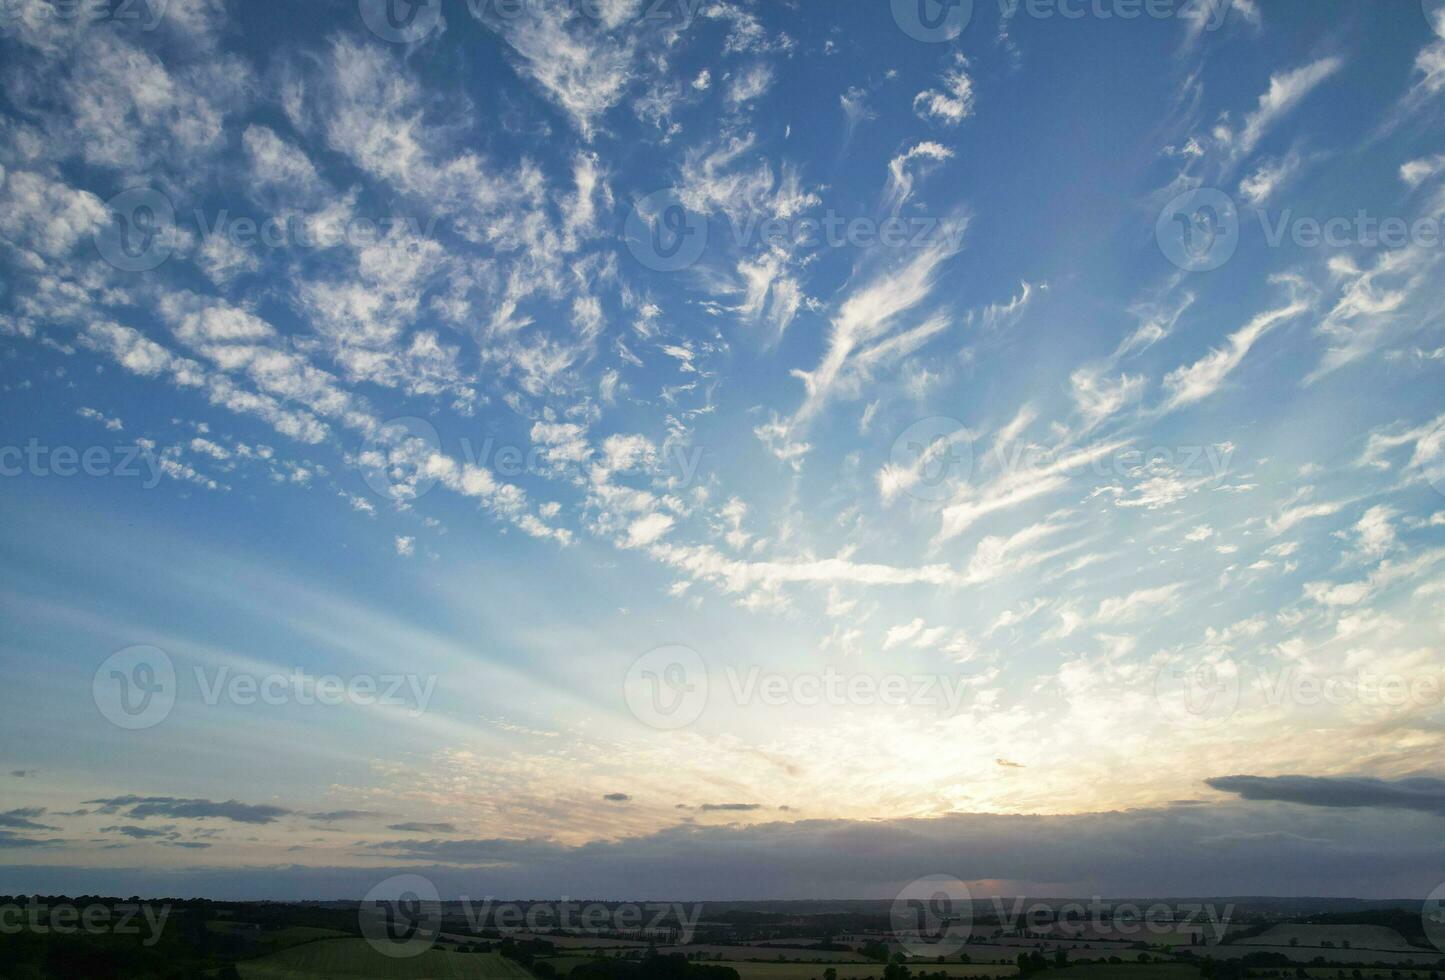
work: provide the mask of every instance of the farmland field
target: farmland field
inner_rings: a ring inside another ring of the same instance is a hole
[[[1071,961],[1098,960],[1116,956],[1125,961],[1137,959],[1141,951],[1114,944],[1062,942],[1031,942],[1026,944],[1020,941],[1007,945],[981,944],[969,944],[962,949],[974,963],[991,964],[1003,960],[1011,964],[1015,962],[1019,953],[1037,950],[1047,956],[1062,945]]]
[[[1301,946],[1262,945],[1238,943],[1212,946],[1207,953],[1215,959],[1235,959],[1251,953],[1264,952],[1281,953],[1294,962],[1306,964],[1319,957],[1331,962],[1351,964],[1372,964],[1378,962],[1396,964],[1435,965],[1445,958],[1440,952],[1413,948],[1409,951],[1400,951],[1357,948],[1328,948]]]
[[[559,976],[564,977],[576,966],[589,962],[593,958],[586,956],[559,956],[542,958],[538,961],[548,963],[554,968]]]
[[[1290,923],[1276,926],[1257,936],[1236,940],[1238,945],[1287,946],[1294,940],[1300,947],[1320,947],[1327,942],[1338,948],[1347,941],[1352,949],[1400,951],[1418,951],[1418,947],[1411,946],[1398,931],[1387,927],[1374,925],[1311,925]]]
[[[1197,980],[1200,971],[1196,965],[1170,962],[1156,963],[1145,964],[1094,964],[1072,965],[1062,970],[1053,970],[1041,975],[1052,978],[1075,980]]]
[[[837,970],[839,980],[861,980],[865,977],[880,977],[885,966],[880,963],[858,964],[791,963],[767,963],[733,962],[728,964],[739,972],[740,980],[813,980],[822,977],[824,970],[830,968]],[[1017,974],[1016,966],[1006,965],[941,964],[918,962],[909,965],[914,973],[926,971],[932,974],[944,971],[949,977],[970,978],[993,977],[1011,977]]]
[[[649,945],[645,940],[618,939],[583,935],[573,935],[506,931],[505,936],[519,942],[534,940],[541,940],[551,944],[559,949],[585,949],[602,948],[613,949],[634,948],[643,949]],[[466,924],[449,918],[443,925],[443,932],[473,939],[480,938],[476,935],[470,935]]]
[[[781,958],[788,961],[799,961],[841,963],[864,963],[869,962],[859,954],[843,951],[824,951],[770,947],[761,947],[754,945],[696,945],[658,947],[658,952],[666,954],[678,953],[691,954],[701,952],[707,959],[740,960],[758,959],[776,962]]]
[[[411,958],[393,958],[382,955],[361,939],[339,939],[308,943],[237,965],[243,980],[297,980],[322,977],[332,980],[460,980],[532,980],[531,975],[515,963],[494,953],[460,953],[435,949]]]
[[[288,926],[284,928],[255,931],[247,930],[242,923],[219,921],[212,921],[206,925],[210,931],[223,934],[234,934],[250,938],[263,946],[278,950],[297,945],[323,939],[346,938],[349,934],[335,930],[305,926]]]

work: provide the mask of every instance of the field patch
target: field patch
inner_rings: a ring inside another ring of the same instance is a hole
[[[1397,930],[1377,925],[1315,925],[1290,923],[1276,926],[1259,935],[1234,941],[1238,945],[1267,946],[1289,946],[1293,943],[1303,947],[1343,948],[1346,942],[1351,949],[1363,949],[1393,951],[1418,951]]]
[[[1144,964],[1118,964],[1096,963],[1072,965],[1062,969],[1051,970],[1036,976],[1050,980],[1119,980],[1198,980],[1200,973],[1197,965],[1171,962],[1152,962]]]
[[[465,953],[436,949],[408,958],[387,957],[374,949],[364,939],[338,939],[306,943],[258,959],[236,964],[243,980],[297,980],[323,977],[329,980],[534,980],[521,966],[495,953]]]
[[[659,953],[668,954],[678,953],[689,954],[702,953],[706,959],[718,959],[731,961],[757,959],[775,962],[781,960],[838,963],[850,963],[869,962],[860,954],[844,951],[827,951],[770,947],[762,947],[755,945],[699,945],[657,947]]]
[[[831,968],[837,971],[838,980],[863,980],[867,977],[880,978],[885,966],[880,963],[855,964],[803,963],[769,963],[729,962],[729,966],[737,970],[741,980],[822,980],[824,970]],[[942,972],[951,978],[1014,977],[1017,972],[1016,967],[1001,965],[957,964],[938,964],[919,961],[910,964],[910,969],[915,975],[921,972],[935,974]]]

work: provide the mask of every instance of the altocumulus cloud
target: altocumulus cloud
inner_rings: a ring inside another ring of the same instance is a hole
[[[205,799],[189,799],[157,796],[145,797],[131,795],[84,801],[85,805],[99,806],[99,812],[108,814],[122,812],[135,819],[144,819],[155,816],[190,819],[220,818],[247,824],[269,824],[284,816],[290,815],[293,811],[285,808],[271,805],[246,804],[235,800],[217,802]]]

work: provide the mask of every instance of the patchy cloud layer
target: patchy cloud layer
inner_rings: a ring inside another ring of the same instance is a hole
[[[1445,218],[1445,152],[1434,137],[1445,86],[1445,41],[1414,8],[1236,3],[1168,18],[1009,18],[934,44],[886,4],[652,3],[453,5],[405,29],[344,3],[260,17],[257,3],[173,2],[156,23],[40,16],[32,3],[0,22],[0,477],[3,610],[6,888],[321,895],[357,893],[378,868],[427,863],[449,882],[482,865],[519,893],[678,894],[678,881],[721,895],[884,894],[900,878],[944,872],[1062,892],[1413,893],[1441,812],[1445,487],[1440,221]],[[295,866],[270,893],[259,870]]]

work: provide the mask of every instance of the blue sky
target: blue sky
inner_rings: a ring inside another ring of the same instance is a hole
[[[1032,892],[1425,894],[1442,814],[1440,613],[1445,612],[1445,418],[1439,223],[1445,208],[1445,16],[1437,3],[883,3],[383,3],[140,3],[82,19],[35,0],[0,9],[0,280],[3,648],[9,683],[0,686],[0,887],[316,896],[365,888],[398,867],[507,888],[736,897],[886,894],[932,872]],[[1130,867],[1067,856],[1078,835],[1138,849]],[[350,686],[339,704],[314,703],[325,676]],[[845,873],[826,859],[842,840],[861,856]]]

